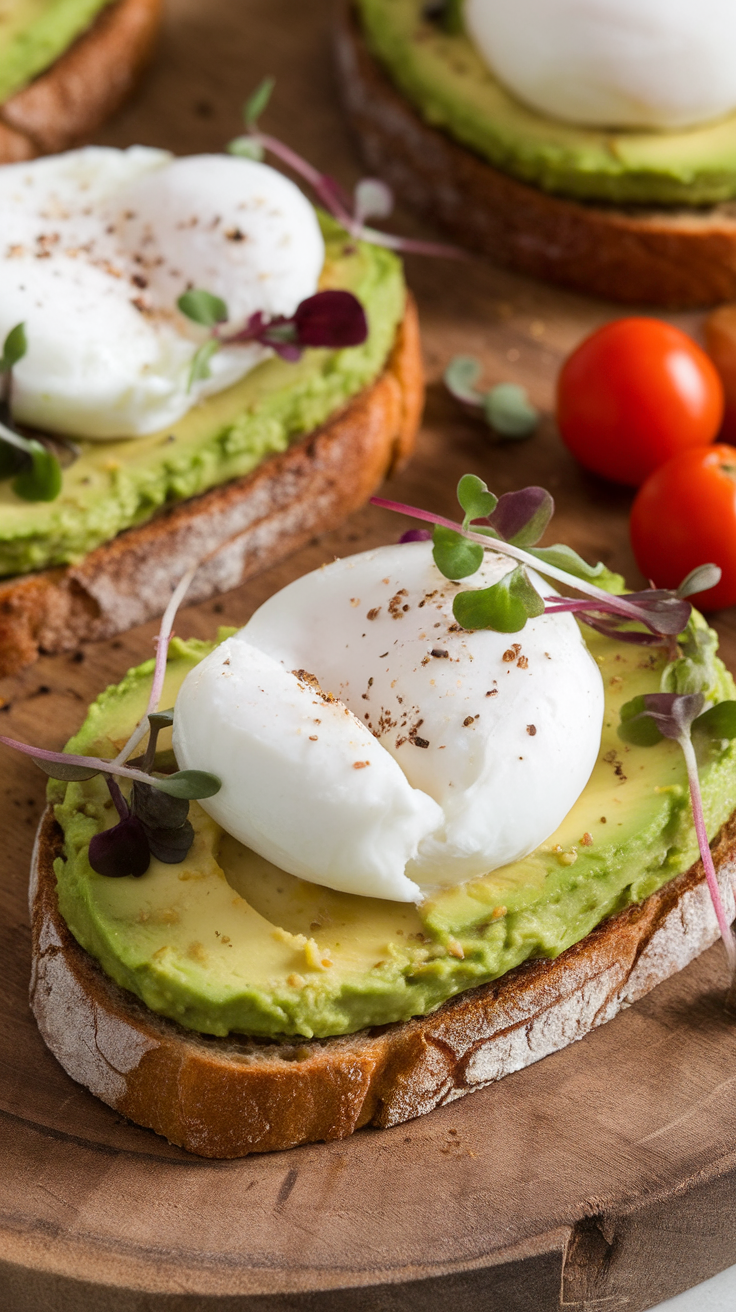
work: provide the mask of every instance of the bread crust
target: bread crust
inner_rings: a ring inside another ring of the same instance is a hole
[[[76,566],[62,567],[0,581],[0,675],[13,674],[44,653],[73,649],[83,640],[109,638],[161,613],[176,583],[190,566],[216,550],[217,555],[199,570],[187,596],[192,603],[228,590],[299,548],[317,534],[331,530],[367,500],[385,478],[407,459],[413,448],[425,396],[417,310],[410,295],[391,353],[381,376],[318,429],[281,453],[270,456],[250,474],[176,505],[92,551]]]
[[[83,142],[118,108],[133,90],[152,53],[162,14],[162,0],[116,0],[113,4],[103,9],[94,22],[52,66],[0,106],[0,163],[16,162],[43,154],[66,150]]]
[[[736,298],[736,204],[724,204],[704,209],[626,209],[578,202],[549,194],[500,171],[443,132],[428,125],[390,81],[369,52],[352,8],[347,4],[339,10],[335,34],[337,65],[343,102],[369,167],[393,186],[401,199],[439,224],[464,247],[486,254],[496,263],[569,288],[616,301],[679,308],[705,306]]]
[[[136,997],[115,985],[72,937],[59,912],[53,862],[63,849],[62,833],[49,808],[40,825],[34,854],[30,898],[33,956],[30,1002],[43,1038],[66,1071],[114,1109],[191,1152],[206,1157],[227,1158],[346,1137],[365,1124],[384,1128],[402,1123],[517,1071],[583,1037],[693,960],[719,937],[701,862],[638,904],[616,914],[555,960],[531,960],[494,982],[463,992],[426,1017],[332,1039],[267,1042],[234,1036],[222,1040],[199,1035],[151,1012]],[[736,811],[712,847],[726,914],[733,919],[736,872]]]

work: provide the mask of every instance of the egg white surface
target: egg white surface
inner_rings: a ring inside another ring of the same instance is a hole
[[[288,315],[316,289],[324,258],[324,245],[314,209],[293,183],[263,164],[230,156],[204,156],[175,159],[166,152],[136,146],[124,151],[91,147],[0,169],[0,341],[17,322],[25,322],[28,350],[13,374],[13,410],[18,420],[42,429],[96,440],[140,436],[172,424],[201,399],[235,382],[271,353],[256,344],[224,348],[210,361],[211,377],[188,386],[193,353],[208,334],[177,311],[176,300],[188,286],[202,287],[226,300],[235,329],[253,312]]]
[[[581,125],[615,128],[677,129],[704,123],[736,109],[736,6],[732,0],[514,0],[513,5],[496,0],[466,0],[464,11],[466,29],[489,66],[513,93],[543,114]]]
[[[242,712],[222,689],[216,698],[204,686],[196,705],[188,692],[199,672],[190,673],[177,700],[174,743],[181,767],[210,769],[224,779],[223,793],[201,803],[231,834],[286,869],[312,881],[366,895],[408,900],[407,880],[422,891],[461,882],[527,855],[555,830],[585,786],[598,754],[604,706],[602,679],[571,615],[547,615],[528,622],[520,634],[458,630],[451,611],[458,586],[443,578],[433,563],[430,542],[386,547],[337,561],[292,583],[261,606],[237,637],[285,671],[305,669],[352,714],[336,720],[337,728],[354,735],[356,720],[365,728],[375,761],[388,760],[399,767],[402,783],[436,810],[422,810],[423,832],[411,831],[417,849],[409,854],[406,844],[391,857],[392,869],[402,875],[377,887],[372,869],[390,839],[369,816],[357,831],[338,885],[325,870],[334,859],[332,834],[344,828],[334,779],[343,770],[337,756],[298,754],[294,780],[310,783],[310,822],[316,835],[305,870],[301,820],[292,822],[290,792],[268,813],[273,842],[294,854],[277,858],[263,850],[259,807],[250,798],[261,763],[246,751],[228,751],[227,766],[219,755],[221,738],[229,742]],[[462,586],[488,587],[513,567],[509,559],[487,551],[480,571]],[[554,592],[547,583],[535,579],[545,596]],[[242,678],[253,680],[244,661]],[[218,799],[227,798],[227,819]]]

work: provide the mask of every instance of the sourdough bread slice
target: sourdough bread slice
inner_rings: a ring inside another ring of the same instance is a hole
[[[213,552],[217,554],[199,570],[187,598],[194,603],[231,588],[304,545],[312,536],[332,529],[366,501],[384,479],[411,454],[421,414],[424,390],[418,315],[410,297],[389,358],[380,377],[319,428],[281,453],[270,456],[250,474],[175,505],[91,552],[78,565],[55,568],[0,581],[0,675],[13,674],[45,652],[74,649],[80,641],[110,637],[161,613],[176,583],[191,565]]]
[[[0,105],[0,164],[30,159],[42,154],[62,151],[85,141],[122,103],[134,88],[152,53],[162,14],[162,0],[115,0],[50,68]]]
[[[150,1012],[135,996],[115,985],[73,938],[59,912],[53,863],[64,847],[61,831],[49,808],[40,825],[34,855],[30,895],[33,953],[31,1004],[43,1038],[68,1074],[120,1113],[199,1156],[228,1158],[345,1137],[366,1124],[384,1128],[402,1123],[517,1071],[581,1038],[693,960],[719,937],[701,863],[696,864],[639,904],[618,913],[556,959],[529,961],[496,981],[462,993],[428,1016],[331,1039],[268,1042],[235,1035],[225,1039],[206,1037]],[[729,919],[733,917],[736,874],[736,811],[712,845],[722,895]]]
[[[620,208],[568,200],[522,182],[498,170],[445,133],[428,125],[395,87],[368,50],[353,10],[348,5],[340,10],[335,33],[337,64],[343,101],[370,169],[390,183],[405,203],[438,223],[462,246],[489,256],[495,263],[580,291],[622,302],[685,308],[707,305],[736,298],[736,203],[727,203],[704,209]]]

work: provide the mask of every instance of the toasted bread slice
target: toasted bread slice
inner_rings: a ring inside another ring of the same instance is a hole
[[[334,528],[349,514],[361,506],[387,476],[408,457],[413,447],[425,396],[417,311],[410,297],[391,354],[380,377],[323,425],[280,454],[272,455],[248,475],[219,486],[170,508],[92,551],[78,565],[61,567],[0,581],[0,675],[13,674],[45,652],[74,649],[80,641],[110,637],[161,613],[174,586],[190,566],[212,553],[217,553],[197,574],[187,598],[195,602],[231,588],[304,545],[313,536]]]
[[[152,52],[162,13],[162,0],[115,0],[50,68],[0,106],[0,163],[17,162],[43,154],[62,151],[82,143],[117,109],[132,91]]]
[[[438,223],[465,248],[486,254],[497,264],[580,291],[621,302],[687,308],[736,299],[736,206],[732,203],[702,209],[624,208],[572,201],[540,190],[500,171],[443,132],[429,126],[398,91],[369,52],[353,12],[348,5],[340,13],[336,31],[336,51],[342,98],[369,167],[393,186],[403,201]]]
[[[73,938],[59,912],[53,863],[63,846],[61,831],[49,809],[42,820],[35,848],[30,896],[33,946],[32,1008],[45,1042],[69,1074],[120,1113],[199,1156],[228,1158],[348,1136],[364,1125],[386,1127],[402,1123],[517,1071],[581,1038],[693,960],[719,937],[702,866],[699,862],[639,904],[618,913],[556,959],[529,961],[496,981],[464,992],[428,1016],[336,1038],[272,1042],[233,1035],[225,1039],[209,1038],[154,1014],[137,997],[115,985]],[[736,870],[736,812],[712,845],[721,891],[728,916],[733,917]]]

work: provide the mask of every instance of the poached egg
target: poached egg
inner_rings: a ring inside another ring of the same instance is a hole
[[[338,890],[400,901],[419,901],[432,889],[462,882],[525,856],[552,834],[586,785],[599,750],[604,704],[602,679],[571,614],[544,615],[528,622],[520,634],[460,630],[451,607],[457,588],[436,570],[429,541],[381,548],[337,561],[292,583],[263,604],[241,631],[219,646],[187,676],[175,704],[174,747],[180,768],[210,769],[223,780],[221,791],[200,804],[231,835],[289,873]],[[471,586],[489,587],[514,567],[509,558],[488,550]],[[535,577],[545,595],[550,585]]]
[[[464,15],[468,32],[487,64],[504,84],[523,101],[545,115],[590,127],[654,129],[680,129],[706,122],[736,109],[736,6],[732,0],[514,0],[513,5],[499,0],[465,0]]]
[[[208,333],[179,312],[176,301],[188,287],[202,288],[224,299],[229,309],[228,331],[240,328],[256,310],[268,316],[293,314],[300,302],[315,292],[324,261],[324,244],[314,209],[293,183],[265,164],[225,155],[177,158],[155,148],[88,148],[0,169],[0,342],[18,322],[25,322],[29,350],[13,371],[13,411],[18,420],[43,430],[98,440],[141,436],[172,424],[204,397],[233,384],[271,353],[256,343],[222,348],[210,361],[211,376],[189,385],[192,358]]]

